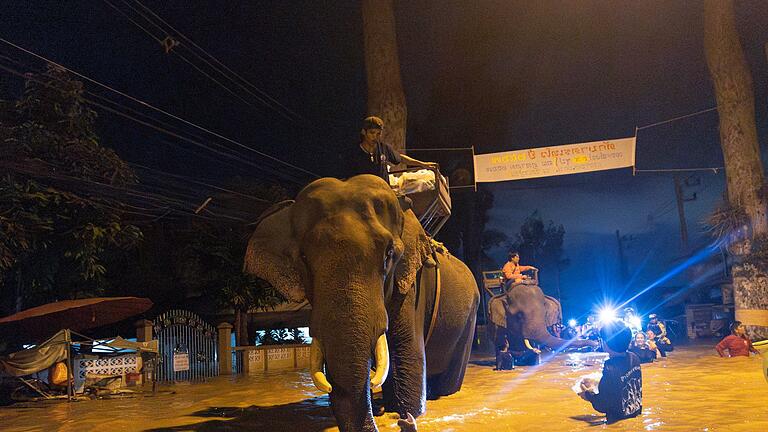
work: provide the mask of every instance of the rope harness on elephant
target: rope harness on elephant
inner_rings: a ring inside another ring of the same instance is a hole
[[[441,285],[440,264],[437,253],[433,251],[432,256],[435,262],[435,266],[431,268],[427,267],[422,268],[422,271],[420,279],[420,288],[427,292],[431,292],[433,287],[435,294],[434,303],[432,308],[430,321],[425,339],[424,345],[427,345],[433,332],[437,319],[439,308],[441,292]]]

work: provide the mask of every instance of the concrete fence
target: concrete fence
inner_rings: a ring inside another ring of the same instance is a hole
[[[294,345],[272,345],[234,347],[234,353],[236,365],[236,372],[246,374],[266,371],[298,369],[309,368],[310,345],[306,344],[296,344]]]

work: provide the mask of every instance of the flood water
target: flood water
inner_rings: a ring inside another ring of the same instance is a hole
[[[604,356],[600,354],[562,354],[537,367],[520,367],[511,371],[493,371],[489,363],[475,360],[468,368],[463,388],[459,393],[427,403],[427,413],[417,420],[418,431],[642,431],[768,431],[768,384],[763,376],[761,357],[720,359],[712,348],[713,344],[679,347],[663,361],[642,366],[643,380],[643,410],[641,416],[609,425],[600,423],[601,417],[570,389],[579,377],[600,370]],[[0,408],[0,431],[88,431],[92,430],[121,431],[337,431],[326,397],[314,389],[306,371],[256,373],[247,377],[219,377],[204,383],[167,385],[158,396],[72,402],[42,402],[18,404]],[[375,419],[381,431],[398,431],[395,418],[387,414]]]

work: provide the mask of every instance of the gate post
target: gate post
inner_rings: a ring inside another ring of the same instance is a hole
[[[218,344],[217,348],[219,361],[219,369],[221,375],[232,375],[232,359],[231,336],[233,326],[228,323],[224,322],[217,325],[218,333]]]
[[[149,320],[143,319],[135,322],[137,342],[147,342],[152,340],[152,330],[153,322]]]

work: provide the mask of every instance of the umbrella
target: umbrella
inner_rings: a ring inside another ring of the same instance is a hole
[[[82,331],[117,322],[139,314],[151,308],[153,304],[149,299],[134,297],[104,297],[61,301],[32,308],[0,319],[0,329],[7,333],[11,331],[31,337],[43,338],[63,329]]]

